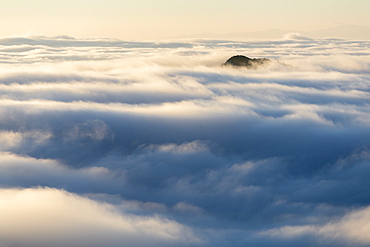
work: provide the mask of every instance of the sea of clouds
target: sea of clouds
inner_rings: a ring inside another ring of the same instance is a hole
[[[370,246],[370,240],[370,67],[370,42],[339,39],[312,39],[289,33],[284,39],[268,41],[191,40],[160,42],[130,42],[107,39],[82,40],[69,37],[18,36],[0,38],[0,247],[129,246],[303,246]],[[238,54],[272,59],[272,64],[254,70],[221,66],[230,57]]]

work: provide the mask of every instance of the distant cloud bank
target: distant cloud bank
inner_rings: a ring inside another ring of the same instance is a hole
[[[310,39],[298,34],[288,34],[283,39],[266,41],[194,40],[159,42],[128,42],[117,40],[82,40],[61,36],[53,38],[38,36],[0,38],[0,246],[231,246],[369,246],[370,199],[368,195],[370,164],[370,42],[339,39]],[[254,70],[221,66],[229,57],[239,54],[254,58],[268,58],[275,62]]]

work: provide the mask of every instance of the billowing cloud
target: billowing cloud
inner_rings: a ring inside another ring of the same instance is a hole
[[[370,42],[333,39],[314,40],[292,33],[279,40],[246,42],[219,40],[200,40],[156,43],[146,42],[125,42],[117,40],[81,40],[68,37],[11,37],[0,39],[0,176],[2,211],[6,220],[0,222],[0,245],[47,246],[52,242],[62,246],[65,239],[72,246],[116,246],[122,243],[132,246],[179,246],[183,245],[220,246],[311,246],[359,246],[368,244],[368,238],[360,231],[356,233],[347,228],[367,230],[365,221],[370,201],[367,195],[370,149]],[[229,57],[236,54],[269,58],[275,62],[254,70],[221,66]],[[46,214],[38,221],[33,217],[43,210]],[[18,217],[12,220],[3,212],[13,212]]]
[[[369,207],[356,210],[345,215],[338,220],[330,222],[324,225],[314,225],[292,226],[286,226],[261,233],[261,235],[273,237],[280,239],[297,239],[309,236],[317,240],[312,240],[312,242],[327,242],[327,244],[333,244],[337,246],[366,246],[370,244],[370,239],[368,234],[369,230]]]
[[[120,245],[139,246],[154,246],[191,244],[196,244],[201,241],[187,228],[175,222],[155,216],[135,216],[126,214],[111,205],[99,203],[83,197],[59,190],[47,188],[35,188],[33,189],[1,189],[0,194],[1,221],[0,226],[0,243],[5,246],[75,246],[116,246]]]

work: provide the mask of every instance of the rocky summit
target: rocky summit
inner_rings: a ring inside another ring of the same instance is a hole
[[[271,60],[266,58],[250,58],[243,55],[237,55],[228,59],[224,64],[224,65],[229,66],[242,67],[246,67],[250,69],[260,67],[258,66],[265,65],[271,62]]]

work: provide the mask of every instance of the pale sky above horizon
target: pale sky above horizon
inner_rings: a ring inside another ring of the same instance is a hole
[[[6,36],[31,32],[37,33],[48,36],[63,35],[78,37],[99,37],[129,39],[141,39],[164,38],[209,32],[225,34],[229,33],[263,31],[273,29],[299,30],[308,31],[350,24],[370,26],[370,19],[368,15],[370,8],[370,0],[313,0],[307,1],[285,0],[262,0],[258,1],[246,0],[189,0],[185,1],[163,0],[143,0],[139,1],[117,0],[66,0],[62,1],[52,0],[0,0],[0,20],[3,24],[0,32],[0,36]]]

